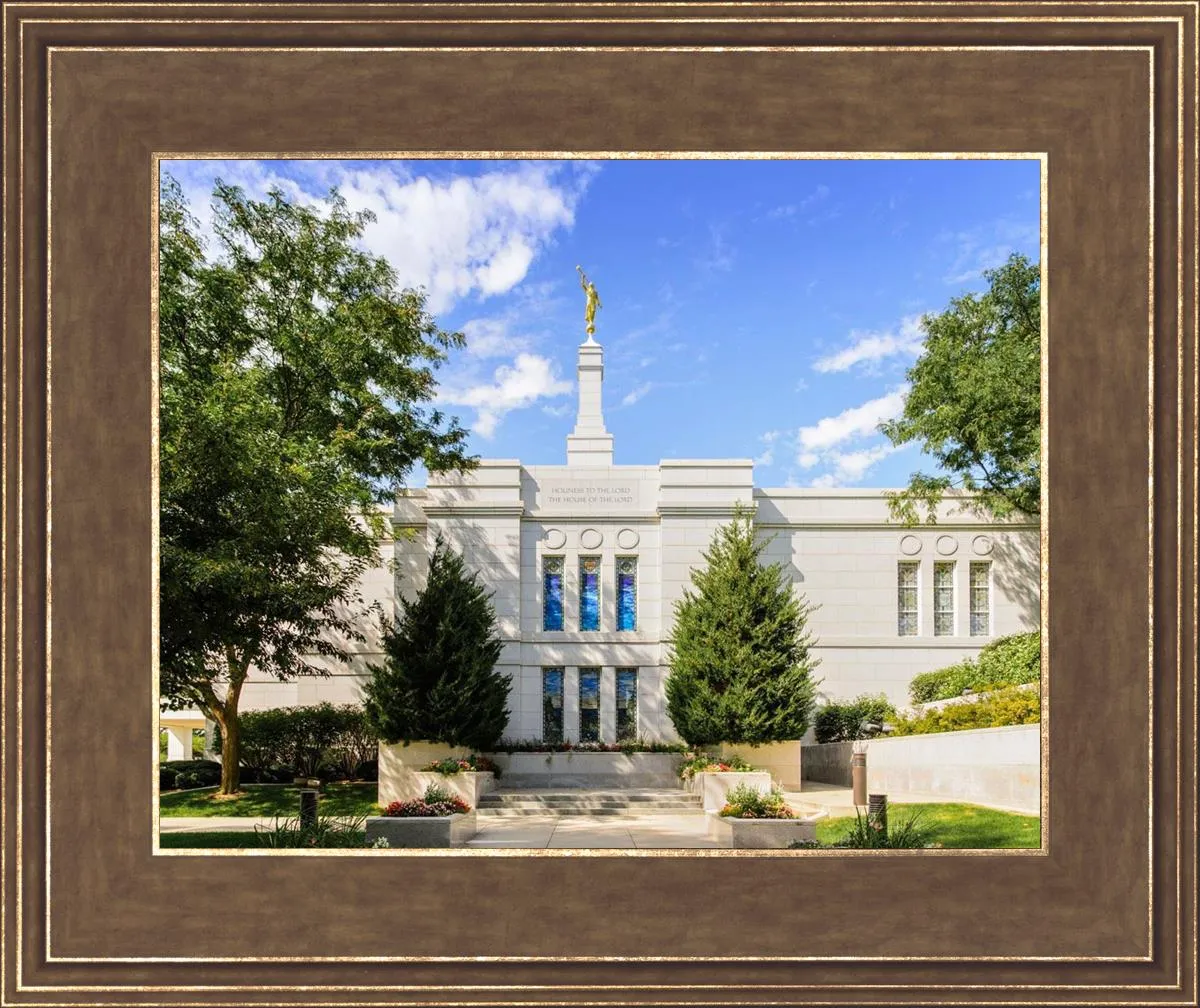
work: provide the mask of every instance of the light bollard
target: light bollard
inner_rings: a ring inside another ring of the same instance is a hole
[[[857,807],[865,806],[867,802],[867,782],[866,749],[856,745],[852,755],[851,763],[852,795],[853,804]]]

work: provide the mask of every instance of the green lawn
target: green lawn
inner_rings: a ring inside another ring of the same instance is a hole
[[[965,803],[908,804],[889,805],[889,819],[896,822],[903,821],[915,811],[920,811],[920,823],[932,830],[931,841],[949,849],[1036,848],[1040,846],[1040,817],[1001,811]],[[817,824],[817,841],[829,845],[843,838],[855,819],[850,817],[823,820]]]
[[[299,788],[291,785],[244,785],[245,794],[235,798],[214,800],[215,788],[165,793],[160,796],[160,817],[211,817],[218,816],[291,818],[299,815]],[[339,817],[377,814],[377,784],[373,782],[328,784],[321,788],[317,811],[320,816]]]
[[[160,833],[160,848],[165,849],[192,848],[233,848],[256,847],[258,844],[254,833],[245,831],[214,831],[210,832],[178,833]]]
[[[180,832],[164,833],[160,834],[160,849],[195,849],[200,848],[211,849],[222,848],[231,849],[265,847],[260,841],[254,831],[207,831],[184,833]],[[364,843],[364,833],[357,834],[360,846]]]

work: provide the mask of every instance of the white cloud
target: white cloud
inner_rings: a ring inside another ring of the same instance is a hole
[[[475,291],[487,297],[510,290],[523,280],[537,253],[549,243],[558,229],[571,227],[582,185],[561,184],[554,166],[530,165],[478,175],[435,180],[425,177],[403,179],[385,168],[345,172],[338,186],[351,208],[371,210],[378,218],[364,229],[364,242],[371,251],[386,257],[395,269],[401,286],[423,286],[429,294],[428,308],[436,315]]]
[[[466,349],[468,354],[482,358],[510,356],[516,353],[527,349],[530,341],[527,337],[511,333],[511,321],[507,318],[480,318],[471,320],[463,324],[462,331],[466,339]]]
[[[476,421],[472,426],[473,432],[486,439],[493,436],[499,423],[508,412],[535,404],[538,400],[567,394],[572,391],[572,384],[557,377],[548,358],[521,352],[512,364],[496,368],[491,381],[478,383],[457,389],[445,388],[439,391],[438,401],[449,405],[472,407],[477,411]]]
[[[655,382],[643,382],[623,397],[621,401],[621,407],[627,407],[633,405],[655,388]]]
[[[851,345],[831,355],[820,358],[813,365],[813,369],[821,373],[844,372],[859,364],[871,365],[893,356],[918,356],[922,350],[924,337],[920,322],[922,316],[915,314],[903,318],[897,331],[885,332],[851,332]]]
[[[767,432],[761,435],[760,439],[766,446],[764,450],[759,456],[754,459],[754,464],[766,466],[772,465],[774,461],[774,455],[776,443],[784,436],[786,432],[776,430]]]
[[[857,483],[863,479],[869,469],[876,463],[900,449],[890,444],[885,444],[874,447],[850,452],[831,452],[826,454],[822,461],[831,467],[831,471],[820,476],[811,481],[810,485],[815,488],[832,488]]]
[[[798,213],[809,209],[826,199],[830,195],[831,189],[822,183],[815,188],[813,192],[796,203],[777,206],[768,211],[765,216],[769,219],[777,219],[793,217]]]
[[[801,428],[797,436],[798,445],[803,452],[812,453],[830,449],[843,442],[874,433],[882,421],[893,418],[902,411],[907,391],[905,387],[899,387],[878,398],[846,410],[836,416],[823,418],[815,424]]]
[[[726,240],[724,234],[724,229],[715,225],[709,225],[709,244],[704,254],[696,260],[696,264],[704,271],[709,273],[730,271],[733,267],[735,256],[735,251]]]
[[[1011,253],[1024,250],[1036,256],[1040,241],[1039,220],[1017,221],[1008,217],[970,230],[946,236],[955,243],[954,258],[942,280],[947,284],[958,284],[977,279],[986,270],[995,268],[1003,264]]]
[[[370,210],[377,218],[364,228],[363,245],[371,253],[385,257],[395,270],[401,287],[424,287],[428,294],[428,310],[439,315],[470,295],[492,296],[510,291],[524,279],[537,255],[553,241],[557,232],[573,226],[575,209],[596,169],[590,166],[531,163],[500,167],[481,175],[432,178],[414,173],[413,163],[348,167],[336,162],[306,163],[304,184],[279,174],[270,161],[174,162],[164,167],[178,178],[205,235],[212,234],[211,179],[217,176],[242,187],[251,198],[262,198],[271,187],[279,187],[290,199],[311,204],[321,202],[331,186],[336,186],[352,211]]]

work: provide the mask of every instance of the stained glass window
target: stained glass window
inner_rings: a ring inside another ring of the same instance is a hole
[[[543,685],[543,718],[542,741],[549,742],[561,742],[563,738],[564,669],[560,667],[542,669]]]
[[[632,631],[637,629],[637,559],[633,557],[618,557],[617,562],[617,630],[622,631]]]
[[[934,635],[954,635],[954,574],[955,564],[951,562],[934,564]]]
[[[990,631],[990,562],[971,562],[970,567],[970,636],[987,636]]]
[[[543,560],[543,631],[560,631],[564,629],[563,601],[563,582],[564,560],[559,556],[545,556]]]
[[[579,741],[584,742],[600,742],[600,668],[580,668],[578,673],[579,685]]]
[[[632,740],[637,738],[637,694],[638,672],[637,668],[619,668],[615,670],[616,684],[616,741]]]
[[[898,566],[898,633],[902,636],[914,636],[918,634],[918,562],[901,562]]]
[[[580,605],[579,626],[581,631],[594,631],[600,629],[600,557],[580,557]]]

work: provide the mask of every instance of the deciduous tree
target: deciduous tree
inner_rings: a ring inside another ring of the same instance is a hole
[[[990,288],[981,295],[969,294],[953,299],[945,312],[926,315],[921,322],[926,335],[923,352],[908,373],[910,388],[901,417],[880,426],[895,446],[916,442],[937,461],[941,474],[915,473],[906,489],[888,497],[893,516],[906,523],[935,522],[937,506],[949,490],[963,490],[975,494],[978,505],[998,518],[1017,513],[1034,516],[1040,512],[1040,279],[1038,265],[1014,253],[1002,267],[984,272]]]
[[[362,571],[379,562],[379,542],[388,526],[380,505],[394,494],[417,461],[433,472],[470,467],[463,428],[431,407],[436,387],[433,371],[463,337],[441,330],[425,310],[422,292],[400,289],[389,263],[357,247],[369,214],[351,212],[335,191],[319,206],[289,202],[279,190],[256,202],[235,187],[217,183],[213,196],[215,247],[208,248],[177,184],[167,177],[160,202],[160,691],[164,704],[199,707],[219,724],[224,742],[222,793],[235,793],[239,788],[238,707],[251,668],[281,679],[324,673],[312,656],[344,657],[347,643],[361,639],[366,608],[357,588]]]

